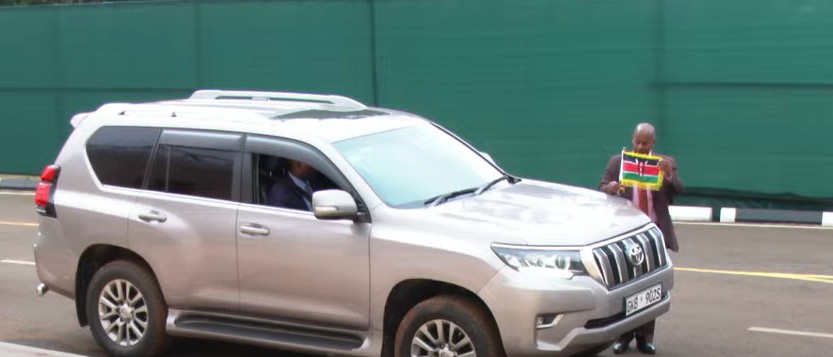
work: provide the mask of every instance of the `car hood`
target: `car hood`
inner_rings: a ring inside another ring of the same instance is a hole
[[[636,209],[626,200],[596,191],[570,186],[526,179],[513,185],[500,186],[474,197],[465,197],[436,206],[429,211],[446,221],[451,220],[461,224],[486,226],[493,235],[493,241],[498,242],[504,237],[506,242],[524,241],[530,245],[553,245],[580,246],[595,243],[638,228],[651,222],[648,217]]]

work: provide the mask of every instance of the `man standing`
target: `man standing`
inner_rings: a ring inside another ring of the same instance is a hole
[[[668,207],[673,201],[673,195],[682,191],[682,184],[677,174],[677,169],[675,161],[672,157],[653,153],[652,149],[655,142],[655,129],[650,123],[640,123],[635,129],[632,139],[632,150],[638,153],[660,156],[659,168],[663,173],[663,181],[658,191],[653,191],[632,187],[624,187],[618,182],[621,166],[622,155],[616,155],[611,158],[608,164],[599,186],[600,190],[606,193],[619,196],[630,200],[656,224],[663,234],[666,247],[674,252],[678,252],[678,246]],[[615,355],[627,352],[630,343],[635,337],[637,341],[637,347],[641,352],[652,355],[656,353],[656,348],[653,343],[655,320],[624,334],[615,342],[613,347]]]

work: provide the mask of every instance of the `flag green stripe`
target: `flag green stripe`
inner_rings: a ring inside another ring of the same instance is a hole
[[[643,183],[659,183],[659,176],[653,175],[645,175],[641,176],[636,173],[624,172],[622,176],[623,179],[637,181]]]

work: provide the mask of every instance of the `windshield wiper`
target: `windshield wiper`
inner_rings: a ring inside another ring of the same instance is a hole
[[[424,202],[425,205],[429,205],[429,207],[433,207],[450,199],[458,196],[466,194],[473,193],[478,189],[476,188],[466,188],[468,189],[463,189],[436,196],[429,199]]]
[[[480,194],[484,192],[496,184],[504,180],[508,181],[511,185],[521,180],[506,174],[504,174],[504,175],[484,185],[477,189],[474,193],[475,196]]]
[[[471,193],[476,196],[487,190],[496,184],[504,180],[505,180],[512,184],[519,182],[521,179],[505,174],[504,175],[478,188],[469,188],[455,191],[433,197],[424,202],[425,205],[431,205],[428,207],[433,207],[450,199],[462,195]]]

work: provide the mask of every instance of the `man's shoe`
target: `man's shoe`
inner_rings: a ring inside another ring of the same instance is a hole
[[[615,342],[613,346],[613,350],[614,354],[618,354],[617,355],[626,353],[628,349],[628,345],[619,342]]]
[[[645,354],[654,355],[656,354],[656,347],[651,343],[645,343],[643,344],[639,344],[638,347],[639,351]]]

